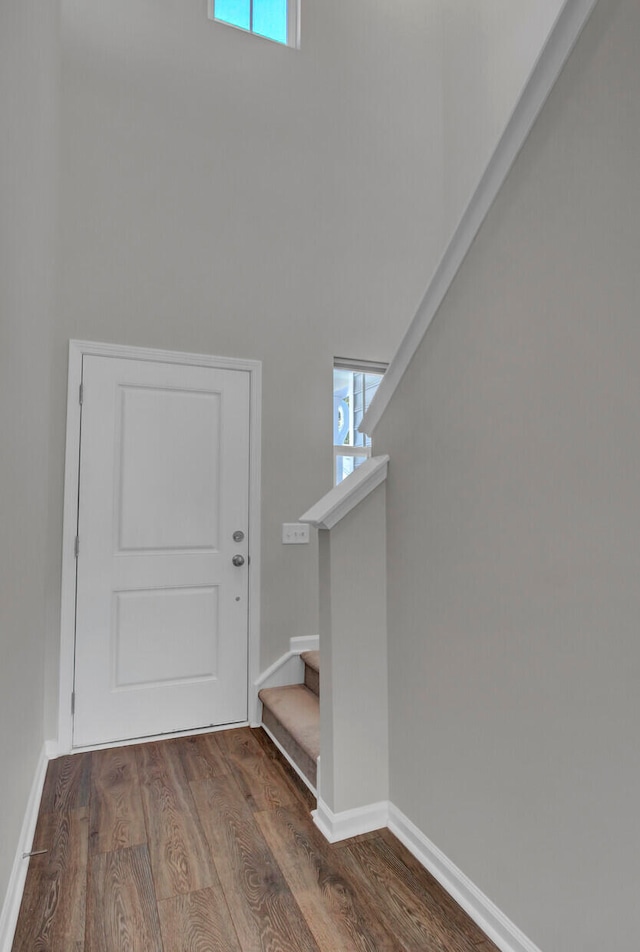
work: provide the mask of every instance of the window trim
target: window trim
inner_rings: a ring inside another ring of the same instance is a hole
[[[385,362],[346,358],[342,357],[335,357],[333,363],[333,368],[336,369],[364,373],[368,373],[384,375],[389,365]]]
[[[334,444],[334,461],[338,456],[357,457],[367,458],[371,456],[371,446],[367,446],[361,447],[345,445],[338,445]]]

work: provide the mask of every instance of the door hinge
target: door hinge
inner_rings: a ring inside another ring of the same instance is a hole
[[[82,405],[83,403],[83,394],[84,390],[83,383],[80,383],[79,388],[79,404]]]
[[[74,554],[76,559],[78,558],[79,552],[79,536],[78,534],[75,538],[74,547]]]
[[[73,691],[71,695],[71,711],[72,717],[75,713],[75,691]]]

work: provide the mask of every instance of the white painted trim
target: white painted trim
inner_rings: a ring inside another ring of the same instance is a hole
[[[313,821],[330,843],[338,842],[348,838],[384,828],[388,825],[389,802],[383,801],[334,814],[322,799],[318,798],[317,809],[312,812]]]
[[[540,952],[539,948],[521,932],[517,926],[443,853],[393,804],[389,804],[389,829],[407,848],[498,947],[503,952]]]
[[[336,445],[335,443],[333,448],[334,454],[334,461],[341,456],[364,458],[371,458],[371,446],[359,447],[342,444]]]
[[[251,372],[250,441],[249,504],[249,519],[251,556],[249,596],[248,683],[248,719],[255,704],[253,694],[255,682],[260,673],[261,593],[261,496],[262,384],[262,366],[260,362],[250,362],[254,368]]]
[[[103,356],[244,371],[250,374],[250,440],[249,513],[251,568],[249,575],[248,648],[248,704],[251,709],[255,681],[259,674],[260,638],[261,496],[261,393],[262,367],[259,361],[171,351],[106,343],[71,340],[69,344],[69,356],[63,522],[58,727],[57,750],[61,754],[72,752],[72,719],[70,703],[74,680],[76,575],[74,545],[77,528],[77,515],[81,414],[78,396],[82,375],[82,359],[84,355]]]
[[[57,740],[51,739],[45,741],[45,753],[48,761],[56,759],[60,756]]]
[[[319,635],[312,635],[310,636],[306,636],[294,637],[290,639],[290,652],[301,654],[302,652],[319,650]]]
[[[296,670],[302,672],[302,663],[300,660],[300,652],[289,651],[284,654],[259,676],[255,683],[255,687],[259,690],[268,687],[277,687],[290,684],[301,683],[302,678],[298,676],[297,680],[288,680],[290,669],[294,666],[290,663],[294,662]]]
[[[42,794],[48,761],[45,744],[41,750],[27,802],[17,848],[0,916],[0,952],[11,952],[12,945],[29,864],[29,859],[23,855],[31,850]]]
[[[269,729],[268,727],[263,724],[257,725],[267,734],[270,739],[299,777],[315,797],[318,795],[316,789],[312,784],[310,780],[306,777],[291,756]]]
[[[386,827],[405,845],[414,856],[434,877],[446,891],[468,914],[502,952],[542,952],[441,850],[440,850],[392,803],[383,801],[363,807],[334,814],[322,799],[318,798],[317,809],[311,813],[315,824],[330,843],[336,842]]]
[[[339,484],[331,490],[318,502],[300,517],[299,521],[309,523],[319,529],[331,529],[386,479],[389,457],[385,455],[373,457],[367,460]]]
[[[262,726],[262,706],[258,696],[259,691],[264,688],[277,687],[303,683],[304,665],[300,658],[300,652],[289,651],[283,655],[259,676],[252,686],[250,700],[250,709],[252,713],[251,726],[256,727]]]
[[[261,727],[261,704],[258,697],[258,693],[262,688],[283,686],[302,683],[304,679],[304,665],[300,658],[302,651],[319,650],[319,636],[303,636],[290,639],[290,649],[278,659],[255,680],[252,687],[252,694],[250,702],[253,715],[251,722],[252,727]]]
[[[503,184],[534,123],[591,13],[598,0],[566,0],[517,104],[480,181],[431,280],[420,306],[375,394],[359,429],[369,435],[373,434],[410,362],[437,312],[488,212]]]

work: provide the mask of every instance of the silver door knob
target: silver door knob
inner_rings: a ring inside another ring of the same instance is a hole
[[[245,561],[244,557],[240,554],[236,554],[232,559],[232,563],[234,566],[239,567],[243,565]]]

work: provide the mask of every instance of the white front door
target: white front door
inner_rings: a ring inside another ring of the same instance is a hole
[[[247,715],[249,428],[250,376],[246,371],[121,358],[84,355],[80,456],[73,745],[82,746],[244,721]]]

